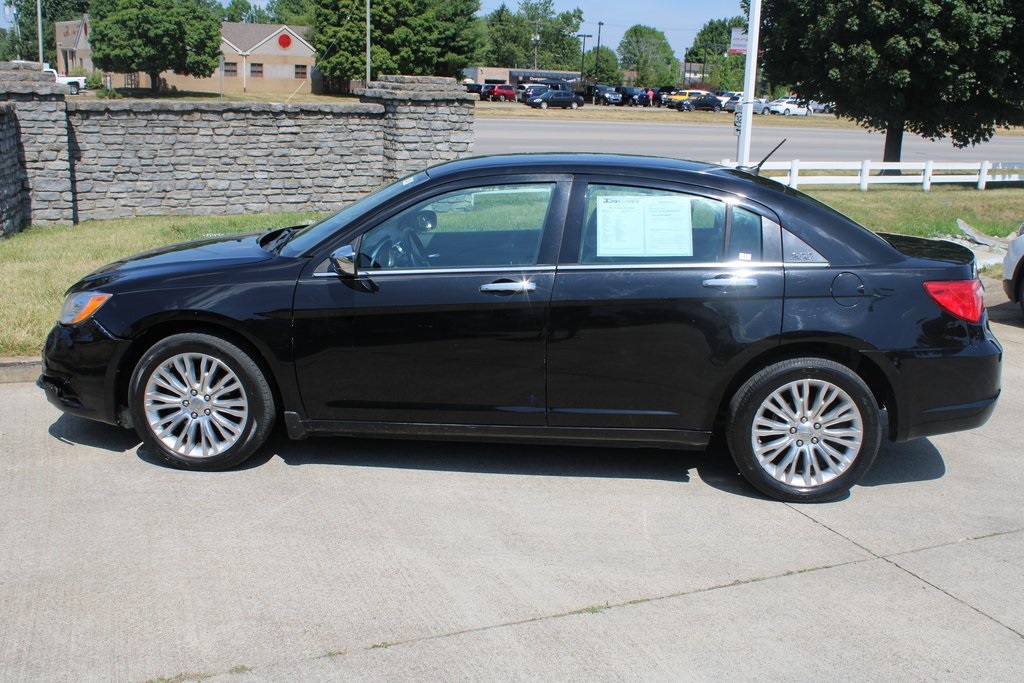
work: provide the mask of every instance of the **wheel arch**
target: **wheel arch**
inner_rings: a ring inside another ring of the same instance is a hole
[[[759,354],[748,360],[727,385],[719,401],[714,421],[714,432],[722,433],[728,413],[730,401],[744,383],[760,370],[777,362],[804,357],[824,358],[842,364],[857,374],[867,385],[879,407],[886,409],[889,422],[888,432],[891,439],[896,435],[898,424],[898,406],[892,384],[883,369],[872,359],[858,348],[836,343],[823,343],[819,341],[799,341],[778,346]]]
[[[205,334],[218,337],[237,346],[248,355],[259,368],[270,387],[278,416],[284,410],[282,396],[277,375],[273,372],[272,365],[259,345],[243,334],[223,323],[209,320],[179,320],[164,321],[150,327],[133,339],[131,346],[121,359],[116,382],[116,414],[119,423],[126,427],[132,427],[131,420],[128,409],[128,395],[130,382],[136,367],[144,354],[157,343],[173,335],[190,333]]]

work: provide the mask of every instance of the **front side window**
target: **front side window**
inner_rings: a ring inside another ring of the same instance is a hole
[[[525,266],[536,264],[545,224],[555,188],[552,182],[477,187],[456,190],[421,202],[377,225],[362,236],[359,252],[359,267],[365,269],[442,268]]]

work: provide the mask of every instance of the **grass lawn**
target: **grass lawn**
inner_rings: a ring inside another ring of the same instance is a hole
[[[88,222],[72,227],[34,227],[0,241],[0,297],[0,356],[38,356],[46,335],[56,319],[67,287],[86,273],[119,258],[161,245],[201,238],[205,235],[257,231],[308,222],[318,217],[311,213],[285,213],[253,216],[153,217]],[[933,186],[929,193],[910,188],[878,187],[863,193],[856,188],[809,190],[811,194],[874,230],[887,231],[931,237],[957,234],[955,219],[960,218],[989,235],[1006,236],[1024,221],[1024,190],[1017,188],[980,191],[961,186]]]

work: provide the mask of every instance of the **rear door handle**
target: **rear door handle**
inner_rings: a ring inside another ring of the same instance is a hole
[[[756,287],[758,283],[758,279],[751,277],[723,276],[713,278],[705,279],[702,283],[704,287],[713,288],[745,288]]]
[[[492,283],[481,285],[479,291],[485,293],[510,294],[535,291],[537,287],[536,283],[529,281],[498,281]]]

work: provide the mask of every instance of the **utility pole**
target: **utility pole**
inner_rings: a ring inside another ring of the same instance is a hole
[[[38,50],[38,60],[41,66],[44,62],[43,49],[43,38],[42,21],[41,0],[37,0],[36,4],[37,16],[37,28]]]
[[[584,81],[585,77],[584,73],[585,67],[585,49],[586,39],[593,36],[590,34],[577,34],[577,38],[582,38],[581,58],[581,62],[580,81],[581,89],[584,85]]]
[[[604,21],[599,21],[598,24],[597,45],[597,49],[595,53],[595,71],[599,75],[602,73],[599,67],[601,40],[601,30],[604,24]]]
[[[365,5],[365,25],[366,41],[365,74],[366,87],[369,87],[369,84],[371,76],[371,55],[370,12],[370,0],[366,0]]]
[[[750,0],[750,10],[746,59],[745,67],[743,100],[740,109],[740,132],[737,150],[737,161],[739,166],[747,166],[750,162],[750,151],[753,117],[753,100],[755,96],[758,46],[761,9],[761,0]]]

